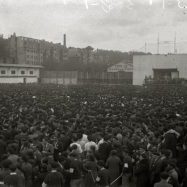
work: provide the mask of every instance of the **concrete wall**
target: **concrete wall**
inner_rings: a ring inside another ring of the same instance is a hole
[[[41,82],[44,83],[59,84],[70,85],[77,84],[78,76],[77,72],[75,71],[42,71],[41,74]]]
[[[36,77],[26,77],[26,83],[37,83],[38,82],[38,78]]]
[[[42,78],[41,81],[43,83],[52,84],[56,84],[71,85],[76,85],[77,83],[77,79],[75,78]]]
[[[24,81],[25,80],[21,77],[0,77],[0,83],[23,83]]]
[[[152,55],[134,56],[133,59],[133,85],[142,85],[144,82],[145,76],[152,76],[153,78],[153,69],[178,69],[179,73],[179,78],[183,78],[187,79],[187,54],[174,54],[172,55]]]
[[[13,84],[20,83],[24,83],[24,78],[25,78],[25,83],[37,83],[38,81],[39,80],[35,77],[4,77],[0,77],[0,83],[3,83],[10,84],[8,83]]]
[[[132,72],[79,72],[78,75],[78,83],[81,84],[95,84],[93,83],[102,84],[132,84]]]

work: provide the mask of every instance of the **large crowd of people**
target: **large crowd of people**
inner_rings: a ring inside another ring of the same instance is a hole
[[[147,87],[117,86],[71,86],[67,87],[55,85],[0,85],[0,187],[118,187],[187,187],[187,88],[180,86],[175,87],[171,86],[151,86]]]

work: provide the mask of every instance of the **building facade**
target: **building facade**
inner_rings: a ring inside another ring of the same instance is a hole
[[[90,64],[94,62],[94,52],[92,47],[90,46],[87,47],[82,49],[81,50],[81,60],[83,64]]]
[[[41,66],[33,66],[29,65],[13,64],[0,64],[0,83],[35,83],[39,82],[40,74],[40,69],[43,67]]]
[[[145,81],[146,78],[150,78],[156,80],[170,80],[180,78],[187,79],[187,54],[169,54],[167,55],[138,55],[133,57],[133,85],[143,85]]]
[[[129,63],[121,62],[119,63],[118,63],[108,68],[107,67],[107,72],[121,72],[119,71],[124,72],[133,72],[133,65]]]
[[[63,63],[67,58],[66,40],[66,36],[64,36],[64,46],[59,43],[55,44],[51,42],[48,42],[44,40],[40,40],[26,37],[18,36],[17,37],[15,33],[7,40],[9,40],[9,44],[10,56],[15,64],[20,64],[39,65],[44,65],[48,63],[54,63],[52,62],[59,63]]]

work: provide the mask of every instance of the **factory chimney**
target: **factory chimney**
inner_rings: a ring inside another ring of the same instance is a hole
[[[64,43],[63,44],[66,49],[66,34],[64,34]]]

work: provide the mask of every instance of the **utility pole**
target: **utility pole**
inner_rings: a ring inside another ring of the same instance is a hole
[[[174,54],[178,53],[177,52],[176,41],[176,33],[175,31],[174,42]]]
[[[147,43],[145,41],[145,53],[147,53]]]
[[[163,0],[163,9],[165,9],[165,0]]]
[[[160,46],[159,38],[159,34],[158,32],[157,45],[157,54],[159,54],[159,44]]]

